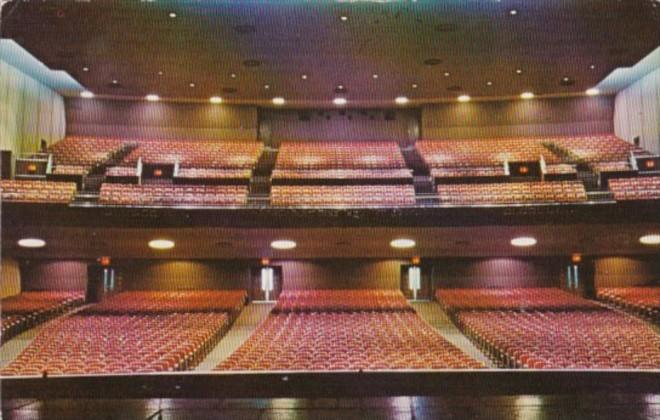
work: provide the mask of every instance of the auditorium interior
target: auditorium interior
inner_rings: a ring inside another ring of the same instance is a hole
[[[0,1],[1,302],[0,379],[4,419],[393,418],[400,419],[660,419],[660,0],[523,1],[519,0],[235,0],[33,1]]]

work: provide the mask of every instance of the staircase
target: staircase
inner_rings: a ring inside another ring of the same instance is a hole
[[[264,150],[256,164],[252,176],[250,180],[249,189],[248,203],[258,205],[267,204],[270,196],[271,188],[271,175],[276,163],[278,151],[279,150],[268,147],[264,149]]]

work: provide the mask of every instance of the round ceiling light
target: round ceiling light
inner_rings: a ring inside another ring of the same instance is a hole
[[[399,105],[404,105],[408,103],[409,101],[410,100],[406,97],[404,96],[400,96],[395,98],[395,103]]]
[[[94,93],[90,91],[85,90],[80,93],[80,96],[87,99],[92,98],[94,97]]]
[[[406,238],[399,238],[391,241],[390,244],[391,247],[399,249],[406,249],[410,248],[415,247],[416,243],[414,240]]]
[[[276,241],[272,241],[270,245],[273,249],[280,250],[288,250],[296,248],[297,245],[295,241],[291,240],[274,240]]]
[[[282,97],[275,97],[272,99],[272,103],[276,105],[284,105],[285,103],[285,99]]]
[[[222,103],[222,98],[217,96],[214,96],[209,99],[210,103],[214,104],[218,104]]]
[[[148,244],[150,248],[158,250],[165,250],[172,249],[175,245],[174,241],[166,239],[156,239],[149,241],[149,243]]]
[[[472,98],[468,95],[461,95],[456,99],[460,102],[469,102],[471,99]]]
[[[145,96],[146,101],[155,102],[160,100],[160,98],[158,95],[154,94],[149,94]]]
[[[649,234],[647,235],[642,236],[639,238],[639,242],[645,245],[660,245],[660,234]]]
[[[40,248],[45,247],[46,243],[43,239],[37,238],[25,238],[18,240],[17,243],[20,247],[27,248]]]
[[[347,104],[347,99],[345,98],[340,97],[333,99],[333,103],[338,106],[343,106]]]
[[[537,240],[533,237],[521,236],[523,237],[517,237],[512,239],[510,243],[514,246],[519,247],[529,247],[533,246],[537,244]]]
[[[530,92],[525,92],[520,95],[520,97],[523,99],[530,99],[534,98],[534,93]]]
[[[600,94],[600,90],[596,88],[590,88],[585,91],[586,95],[591,96],[596,96]]]

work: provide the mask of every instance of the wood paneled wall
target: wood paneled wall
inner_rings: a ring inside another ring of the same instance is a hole
[[[82,135],[106,137],[154,139],[224,140],[257,140],[257,107],[188,103],[156,102],[72,98],[66,100],[67,135]]]
[[[599,258],[595,260],[595,272],[594,279],[596,288],[603,287],[633,286],[654,284],[660,287],[660,256],[655,256],[649,257],[613,257]]]
[[[21,292],[21,276],[18,262],[12,258],[3,257],[0,262],[0,298],[3,298],[15,295]]]
[[[41,139],[45,139],[50,144],[63,138],[65,133],[65,107],[63,97],[43,84],[0,59],[0,150],[11,150],[14,158],[18,155],[38,151]]]
[[[656,153],[660,153],[660,62],[659,67],[638,81],[618,93],[615,100],[614,121],[614,128],[616,135],[632,143],[635,137],[640,137],[640,146],[646,150]]]
[[[407,262],[403,260],[360,260],[335,259],[311,261],[304,260],[278,261],[273,263],[282,267],[284,281],[282,290],[303,289],[354,289],[375,288],[398,289],[400,284],[400,267]]]
[[[87,285],[87,268],[88,262],[79,260],[30,260],[21,262],[21,282],[23,290],[85,290]]]
[[[124,290],[175,290],[198,289],[233,289],[248,288],[250,278],[249,263],[245,262],[211,261],[183,260],[136,260],[134,261],[119,261],[116,265]]]
[[[447,103],[425,106],[422,111],[421,138],[428,139],[467,138],[490,138],[505,137],[607,133],[613,132],[613,120],[614,98],[602,96],[595,97],[563,98],[456,103]]]

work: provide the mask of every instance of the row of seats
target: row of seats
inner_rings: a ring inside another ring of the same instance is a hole
[[[0,189],[2,201],[13,202],[38,203],[69,203],[74,199],[77,188],[75,183],[71,182],[59,182],[28,180],[0,180]]]
[[[361,142],[337,141],[333,142],[327,141],[312,141],[298,142],[286,141],[280,145],[275,169],[315,169],[406,169],[406,164],[397,142],[388,141],[365,141]]]
[[[599,288],[597,292],[597,298],[604,301],[611,303],[632,313],[639,314],[656,322],[660,322],[660,287],[643,287],[640,286],[636,287]]]
[[[227,185],[145,185],[103,183],[100,192],[99,204],[122,206],[126,205],[141,206],[175,206],[179,205],[200,206],[246,206],[248,190],[246,186]]]
[[[215,369],[222,370],[245,371],[302,371],[421,369],[482,368],[482,364],[472,359],[448,342],[432,327],[418,316],[411,308],[400,291],[301,290],[282,292],[276,308],[249,338],[249,339]]]
[[[566,137],[548,137],[543,139],[544,144],[548,145],[552,149],[557,151],[567,156],[572,160],[577,162],[589,164],[601,162],[627,162],[631,152],[640,153],[645,153],[643,150],[611,134],[604,134],[602,135]]]
[[[304,185],[300,186],[290,186],[274,185],[271,190],[271,205],[277,207],[335,207],[339,208],[400,207],[412,206],[416,205],[415,191],[413,185],[356,185],[334,186],[327,185],[313,186]]]
[[[383,180],[402,179],[413,183],[413,175],[411,169],[322,169],[316,170],[286,169],[279,169],[275,168],[272,173],[272,181],[285,180],[308,180],[321,182],[325,180]]]
[[[547,182],[528,182],[506,183],[472,184],[444,184],[436,186],[441,204],[469,205],[488,204],[544,203],[571,203],[587,201],[586,189],[581,181],[551,181]]]
[[[1,317],[1,337],[3,342],[8,340],[24,331],[74,307],[83,303],[84,299],[84,295],[80,292],[58,291],[24,291],[17,295],[4,298],[0,301]]]
[[[91,314],[120,314],[143,313],[192,312],[222,312],[237,313],[243,306],[246,299],[246,292],[242,290],[201,290],[197,291],[125,291],[88,308],[83,312]]]
[[[253,169],[262,152],[263,146],[262,142],[214,141],[182,141],[158,140],[156,141],[139,141],[136,148],[124,158],[123,164],[134,165],[141,159],[143,164],[156,165],[172,165],[178,161],[181,166],[193,168]]]
[[[190,180],[214,180],[237,179],[242,179],[249,180],[252,175],[252,169],[228,169],[206,168],[180,168],[175,178]]]
[[[598,304],[584,299],[556,288],[501,288],[479,289],[457,289],[437,289],[435,296],[446,312],[453,313],[458,311],[491,310],[506,310],[513,311],[536,310],[601,309]]]
[[[273,312],[277,313],[300,312],[330,312],[353,311],[408,311],[413,309],[399,290],[350,290],[338,289],[336,290],[288,290],[281,293]]]
[[[655,200],[660,199],[660,176],[654,176],[652,177],[619,178],[617,179],[609,179],[609,188],[612,192],[615,200],[619,201],[640,200]]]
[[[218,338],[228,327],[229,318],[227,313],[176,313],[153,315],[136,314],[130,315],[75,315],[54,321],[43,328],[27,348],[14,360],[0,372],[3,376],[33,375],[140,373],[184,370],[194,366],[212,349]]]
[[[491,357],[506,366],[541,369],[660,369],[660,337],[651,326],[636,318],[607,310],[583,311],[543,311],[535,310],[527,312],[513,311],[489,311],[461,311],[456,316],[457,322],[468,335],[485,349]]]
[[[48,152],[52,153],[54,162],[56,167],[63,166],[90,168],[105,162],[127,146],[130,142],[122,139],[106,138],[84,137],[77,137],[67,137],[61,141],[54,144],[48,148]]]

